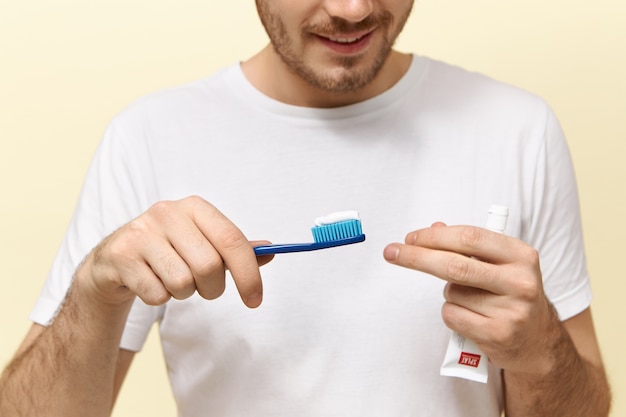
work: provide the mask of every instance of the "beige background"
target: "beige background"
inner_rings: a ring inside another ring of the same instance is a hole
[[[6,364],[30,323],[26,319],[67,224],[88,162],[108,121],[134,98],[149,92],[203,77],[223,66],[247,57],[265,44],[265,35],[257,21],[252,0],[205,1],[189,0],[167,1],[128,0],[88,1],[54,0],[0,1],[0,265],[0,364]],[[538,93],[552,104],[568,135],[579,179],[589,264],[596,294],[593,305],[598,332],[615,395],[614,416],[626,416],[626,376],[624,319],[626,315],[624,260],[626,249],[626,184],[626,4],[621,0],[572,1],[558,0],[480,0],[474,1],[420,0],[398,45],[401,50],[418,52],[465,66]],[[153,333],[143,354],[138,356],[115,411],[115,416],[174,416],[176,411],[170,396],[157,336]]]

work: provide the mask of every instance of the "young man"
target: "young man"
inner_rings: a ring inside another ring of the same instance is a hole
[[[158,321],[173,390],[181,416],[303,416],[350,415],[499,416],[503,409],[508,416],[607,416],[610,398],[589,309],[591,295],[585,264],[573,171],[562,132],[547,105],[530,94],[439,62],[391,50],[414,4],[406,0],[257,0],[257,9],[272,43],[252,58],[202,81],[141,99],[113,121],[91,166],[73,221],[31,318],[36,322],[0,382],[0,415],[107,416],[126,373],[153,322]],[[263,242],[299,239],[311,219],[328,211],[359,209],[368,239],[363,244],[312,253],[280,255],[259,272],[272,257],[255,257],[253,247]],[[475,341],[490,359],[487,385],[438,375],[450,334],[448,327]],[[511,213],[505,236],[482,229],[487,208],[493,203],[507,204]],[[405,234],[405,243],[390,243]]]

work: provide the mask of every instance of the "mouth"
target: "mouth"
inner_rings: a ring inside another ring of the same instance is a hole
[[[335,34],[331,35],[324,35],[318,34],[317,37],[323,44],[335,52],[345,55],[357,54],[363,52],[369,44],[373,36],[374,30],[365,32],[339,35]]]
[[[346,37],[342,38],[328,37],[330,41],[339,43],[346,44],[354,43],[363,38],[365,36],[359,36],[355,37]]]

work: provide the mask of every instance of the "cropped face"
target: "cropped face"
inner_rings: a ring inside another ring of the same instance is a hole
[[[259,15],[275,51],[290,70],[312,86],[328,92],[344,93],[357,90],[369,84],[380,71],[407,19],[413,6],[413,0],[255,0]]]

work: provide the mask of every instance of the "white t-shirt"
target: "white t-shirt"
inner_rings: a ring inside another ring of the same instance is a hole
[[[546,293],[564,320],[589,307],[591,294],[585,263],[575,180],[567,146],[557,121],[546,103],[531,94],[446,64],[415,56],[409,72],[393,88],[370,100],[337,109],[315,109],[287,105],[267,98],[250,85],[237,64],[209,78],[141,99],[113,120],[94,159],[67,234],[30,319],[47,325],[62,301],[77,264],[105,236],[158,201],[199,195],[218,207],[251,239],[268,239],[276,243],[311,241],[310,226],[315,217],[339,210],[359,210],[367,240],[360,244],[316,252],[280,255],[263,268],[264,303],[254,311],[244,307],[230,279],[224,296],[210,302],[197,296],[156,308],[134,302],[121,347],[139,351],[153,322],[158,322],[171,382],[181,416],[455,416],[499,416],[502,402],[500,372],[492,368],[488,385],[438,375],[450,335],[440,316],[444,283],[436,278],[385,263],[381,253],[388,242],[403,241],[406,232],[438,222],[484,226],[488,208],[495,202],[511,208],[506,233],[532,244],[540,253]]]

